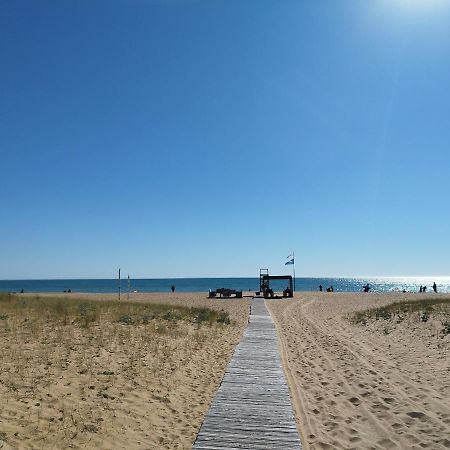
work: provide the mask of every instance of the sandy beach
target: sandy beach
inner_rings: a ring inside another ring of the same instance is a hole
[[[232,323],[200,324],[168,314],[133,324],[101,316],[85,326],[60,313],[60,320],[47,313],[36,316],[30,309],[16,315],[0,304],[0,440],[4,442],[3,449],[40,448],[99,448],[190,449],[222,377],[225,369],[247,323],[249,303],[246,299],[210,300],[203,294],[135,294],[128,300],[141,306],[160,304],[213,309],[219,313],[227,313]],[[426,294],[299,293],[295,299],[266,301],[279,333],[281,351],[304,449],[449,449],[450,443],[450,304],[429,306],[412,312],[392,313],[386,308],[375,313],[365,313],[399,301],[406,306],[411,300],[445,298]],[[63,299],[81,298],[86,301],[109,302],[118,298],[112,294],[72,294],[63,294]],[[17,298],[26,305],[33,295],[21,295]],[[60,298],[62,294],[45,294],[53,299]],[[124,305],[128,301],[126,294],[121,300]],[[447,320],[449,329],[443,332]]]
[[[430,314],[424,311],[388,316],[383,311],[378,319],[374,317],[355,322],[355,312],[392,303],[420,299],[419,294],[303,293],[292,300],[267,302],[279,332],[285,368],[287,373],[304,449],[450,449],[450,334],[443,333],[443,323],[450,318],[448,305],[442,309],[436,306]],[[432,294],[422,297],[430,300]]]
[[[231,324],[196,324],[170,315],[164,319],[148,319],[146,323],[128,324],[124,318],[122,323],[100,318],[84,327],[70,319],[60,323],[50,314],[38,316],[31,311],[14,314],[0,303],[0,439],[3,443],[3,449],[73,448],[106,449],[116,448],[137,449],[190,449],[208,407],[219,385],[228,362],[247,322],[248,304],[246,300],[209,300],[205,294],[131,294],[131,300],[145,304],[161,303],[191,307],[206,307],[229,313]],[[80,298],[103,301],[116,299],[117,295],[89,295],[67,294],[66,298]],[[28,296],[19,296],[20,301],[27,302]]]

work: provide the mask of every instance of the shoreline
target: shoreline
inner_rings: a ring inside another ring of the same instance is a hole
[[[432,286],[435,281],[439,293],[450,293],[450,277],[426,276],[422,277],[295,277],[296,292],[317,292],[319,285],[323,286],[324,291],[329,287],[333,286],[335,292],[362,292],[365,285],[369,284],[372,292],[400,292],[404,290],[411,293],[419,293],[421,286],[428,286],[427,293],[432,292]],[[259,291],[260,285],[260,277],[222,277],[218,278],[208,277],[206,278],[171,278],[121,279],[121,289],[123,293],[140,293],[145,294],[170,293],[171,286],[175,286],[177,293],[207,292],[212,289],[225,288],[239,290],[250,293]],[[74,293],[84,293],[113,294],[118,292],[118,279],[64,279],[60,278],[51,280],[0,280],[0,291],[7,292],[46,292],[63,293],[69,289]],[[275,291],[282,292],[287,286],[282,282],[274,281],[272,287]]]

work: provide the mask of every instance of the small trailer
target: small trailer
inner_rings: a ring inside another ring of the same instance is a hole
[[[235,290],[235,289],[224,288],[220,288],[218,289],[209,291],[209,298],[216,298],[218,294],[220,299],[221,298],[229,298],[233,296],[235,297],[233,298],[242,298],[242,291]]]

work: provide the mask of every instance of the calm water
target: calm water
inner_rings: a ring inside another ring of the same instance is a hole
[[[427,285],[428,291],[432,291],[431,286],[435,280],[438,287],[438,292],[450,292],[450,277],[425,277],[421,278],[296,278],[296,291],[317,291],[320,283],[325,288],[332,285],[335,291],[354,292],[361,291],[364,284],[369,283],[373,291],[384,292],[403,290],[411,292],[418,292],[420,285]],[[130,279],[130,291],[147,292],[169,292],[172,285],[176,285],[176,291],[185,292],[206,292],[210,289],[215,289],[223,287],[247,291],[259,291],[259,278],[179,278],[175,279]],[[23,288],[24,292],[62,292],[70,288],[72,292],[108,293],[118,292],[118,281],[110,279],[71,279],[69,280],[0,280],[0,291],[13,292],[20,292]],[[286,283],[270,283],[275,291],[281,291],[286,287]],[[122,292],[128,292],[128,283],[126,279],[121,281]]]

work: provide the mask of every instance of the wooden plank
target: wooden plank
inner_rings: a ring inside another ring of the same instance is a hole
[[[298,450],[302,448],[294,417],[288,388],[282,367],[279,352],[275,326],[262,299],[252,299],[250,322],[232,357],[221,384],[206,416],[193,447],[194,450],[235,449],[274,449]]]

